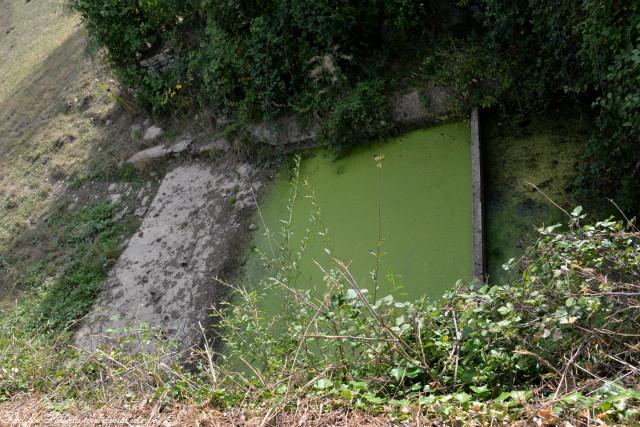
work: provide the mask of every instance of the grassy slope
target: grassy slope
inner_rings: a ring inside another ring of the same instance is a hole
[[[132,123],[142,118],[111,95],[118,90],[102,62],[89,54],[86,34],[77,18],[65,11],[61,0],[40,0],[26,3],[22,0],[0,0],[3,19],[0,26],[14,29],[0,33],[0,183],[0,307],[14,304],[19,289],[37,289],[46,282],[61,281],[73,270],[74,254],[86,252],[94,245],[95,235],[80,240],[81,245],[63,243],[68,231],[82,228],[94,220],[82,213],[109,198],[107,188],[112,181],[132,181],[130,192],[143,184],[143,178],[129,170],[121,168],[122,161],[139,148],[129,140],[129,129]],[[115,235],[110,247],[127,236]],[[135,205],[135,199],[125,197],[124,203]]]

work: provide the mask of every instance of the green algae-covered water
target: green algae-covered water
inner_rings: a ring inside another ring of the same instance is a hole
[[[324,288],[322,274],[316,262],[330,269],[331,261],[325,249],[330,249],[333,256],[350,265],[351,272],[361,287],[373,289],[372,271],[376,271],[376,253],[380,251],[378,296],[393,293],[398,297],[415,298],[423,296],[438,297],[458,280],[472,278],[472,203],[471,184],[470,131],[467,123],[452,123],[410,133],[394,139],[360,148],[345,158],[335,161],[331,155],[322,151],[301,162],[298,196],[293,212],[291,243],[296,250],[310,225],[309,218],[319,206],[321,222],[310,232],[311,239],[301,261],[296,287],[319,292]],[[276,243],[265,236],[265,223],[273,236],[279,234],[282,219],[286,217],[291,184],[288,178],[281,175],[267,192],[261,203],[253,245],[269,255]],[[245,278],[256,284],[265,273],[258,255],[251,255],[245,268]],[[318,207],[312,206],[311,189]],[[320,233],[327,229],[326,237]]]

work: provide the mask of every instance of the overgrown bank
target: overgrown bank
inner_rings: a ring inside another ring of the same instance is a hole
[[[186,400],[203,409],[212,408],[227,412],[240,407],[276,424],[303,407],[335,412],[347,407],[370,413],[384,413],[397,421],[407,419],[484,425],[491,422],[584,423],[633,424],[639,422],[638,353],[640,234],[630,225],[608,220],[583,226],[584,216],[579,207],[569,214],[569,227],[552,226],[540,229],[540,240],[528,250],[522,264],[510,266],[521,270],[518,280],[508,284],[482,287],[459,285],[439,301],[398,302],[392,296],[372,297],[355,282],[347,266],[338,260],[322,267],[327,291],[321,298],[313,298],[292,288],[299,252],[288,247],[286,220],[276,258],[272,259],[273,273],[256,292],[236,287],[237,301],[217,313],[223,327],[224,352],[206,340],[203,348],[188,356],[195,367],[189,370],[178,364],[172,343],[159,344],[153,352],[130,354],[129,343],[163,342],[154,326],[129,331],[118,344],[85,355],[68,346],[65,335],[34,335],[20,317],[2,320],[0,392],[4,399],[20,393],[45,393],[54,406],[66,411],[77,405],[97,403],[118,406],[150,399],[160,409]],[[266,288],[281,295],[282,313],[275,318],[262,311],[260,302]]]
[[[452,2],[433,0],[424,2],[400,1],[349,2],[283,1],[254,2],[142,1],[125,5],[100,1],[70,0],[71,7],[79,11],[96,43],[107,48],[109,58],[138,101],[158,111],[177,112],[195,108],[212,110],[220,123],[232,124],[229,129],[240,135],[244,123],[284,114],[300,114],[302,122],[321,121],[320,140],[338,148],[366,142],[373,136],[392,131],[384,96],[390,89],[410,85],[444,85],[457,88],[464,106],[495,107],[511,120],[545,109],[562,97],[593,107],[598,119],[583,161],[580,185],[588,194],[615,198],[625,210],[638,211],[638,151],[635,146],[640,138],[639,95],[640,6],[637,1],[522,0],[514,2],[483,0]]]

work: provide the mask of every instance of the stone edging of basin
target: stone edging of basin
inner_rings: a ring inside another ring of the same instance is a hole
[[[388,101],[390,118],[397,127],[408,130],[429,124],[434,124],[443,122],[458,114],[460,105],[460,97],[452,88],[438,87],[423,88],[413,87],[401,91],[397,91],[389,96]],[[316,139],[322,124],[317,120],[302,120],[299,115],[289,115],[250,125],[247,130],[252,139],[257,142],[277,147],[290,147],[294,149],[317,147]],[[227,151],[233,143],[222,136],[217,136],[212,142],[201,145],[193,143],[193,139],[188,137],[170,145],[162,144],[146,149],[134,155],[128,159],[128,163],[137,164],[164,159],[186,154],[198,155],[207,152],[220,152]]]
[[[456,113],[460,106],[460,96],[453,88],[439,87],[431,87],[427,88],[413,87],[392,93],[388,98],[388,110],[391,121],[397,126],[404,129],[412,129],[423,125],[440,123],[450,119],[451,115]],[[303,120],[297,115],[289,115],[250,125],[248,131],[252,138],[256,141],[274,146],[305,145],[316,140],[318,134],[322,126],[318,120]]]

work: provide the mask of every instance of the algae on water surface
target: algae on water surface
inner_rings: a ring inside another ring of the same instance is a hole
[[[347,157],[337,160],[325,152],[319,152],[301,163],[299,193],[293,212],[291,248],[296,250],[310,225],[309,218],[316,210],[308,196],[312,192],[320,210],[321,224],[312,230],[310,243],[303,256],[295,286],[319,292],[324,288],[321,271],[315,262],[326,268],[331,268],[331,260],[325,249],[329,249],[334,256],[348,264],[360,286],[373,290],[372,272],[376,271],[376,258],[378,235],[382,237],[378,297],[395,290],[396,295],[414,298],[426,295],[437,298],[459,279],[470,279],[472,275],[470,130],[467,123],[452,123],[410,133],[387,142],[380,142],[360,148]],[[289,180],[282,173],[263,199],[260,211],[262,218],[256,218],[259,229],[255,234],[253,245],[269,256],[281,240],[282,219],[287,217],[287,204],[291,187]],[[263,269],[260,257],[254,253],[250,256],[245,269],[245,279],[255,284],[268,273]],[[271,244],[263,232],[265,223],[272,236]],[[318,233],[328,230],[326,239]]]
[[[578,165],[588,139],[592,118],[587,114],[564,106],[551,113],[532,117],[528,122],[516,129],[489,121],[483,139],[485,214],[486,258],[490,283],[505,283],[514,279],[513,274],[506,271],[501,266],[510,259],[522,257],[524,251],[538,236],[536,227],[566,222],[566,215],[528,183],[534,184],[558,205],[569,211],[579,204],[584,205],[591,214],[595,208],[576,196],[573,184],[578,170]],[[597,212],[601,217],[606,217],[606,212]]]

